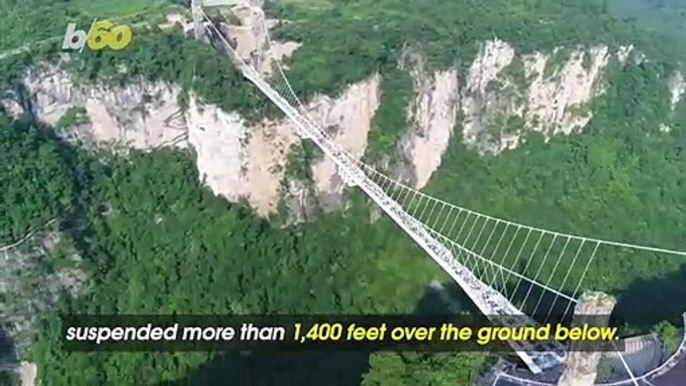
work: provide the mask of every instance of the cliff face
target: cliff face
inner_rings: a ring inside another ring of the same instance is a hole
[[[325,128],[336,143],[358,159],[362,157],[366,149],[368,134],[371,128],[371,123],[380,101],[380,77],[376,75],[364,81],[349,87],[342,95],[335,99],[324,96],[317,96],[307,107],[311,118]],[[341,202],[344,184],[337,172],[334,162],[325,157],[312,164],[312,172],[316,190],[324,210],[330,211],[338,208]]]
[[[213,105],[201,105],[191,96],[188,110],[183,110],[177,101],[181,90],[177,85],[142,81],[119,88],[104,88],[91,85],[77,85],[68,73],[55,66],[29,71],[24,80],[31,98],[31,107],[36,118],[54,126],[66,138],[88,145],[120,151],[128,149],[153,149],[161,147],[192,148],[200,177],[212,191],[230,201],[245,200],[262,215],[274,213],[283,194],[291,197],[291,211],[302,212],[304,203],[314,196],[326,211],[340,207],[343,185],[332,162],[322,157],[311,165],[312,187],[309,191],[298,181],[284,181],[290,152],[301,143],[288,121],[263,121],[250,126],[237,112],[226,112]],[[588,104],[605,91],[604,72],[613,57],[624,63],[633,52],[633,47],[621,47],[615,50],[602,46],[586,49],[578,47],[559,48],[549,53],[518,54],[509,43],[497,39],[483,42],[478,54],[464,75],[456,68],[428,69],[421,55],[407,51],[399,65],[412,76],[414,95],[405,112],[407,125],[401,148],[411,184],[418,188],[424,187],[438,168],[459,124],[462,129],[461,141],[483,153],[498,153],[522,144],[528,131],[538,131],[547,136],[571,133],[584,127],[593,116]],[[379,106],[381,95],[379,74],[352,85],[337,97],[316,96],[305,106],[312,118],[330,133],[341,146],[359,158],[364,154],[373,117]],[[279,59],[297,49],[297,43],[267,43],[266,33],[257,33],[275,22],[263,19],[253,6],[243,6],[237,10],[242,26],[253,39],[239,45],[264,48],[259,55]],[[686,88],[683,75],[677,72],[671,82],[671,101],[673,108],[679,103]],[[64,118],[75,106],[82,109],[86,120],[64,126]],[[8,98],[1,101],[15,115],[22,109]],[[269,59],[260,62],[268,73]]]
[[[301,141],[288,120],[274,121],[265,120],[255,125],[248,125],[237,113],[226,113],[212,105],[198,106],[193,99],[186,118],[189,145],[195,150],[198,170],[205,183],[217,194],[233,202],[245,198],[262,216],[275,212],[282,193],[298,196],[300,187],[296,184],[283,193],[282,185],[291,151]],[[363,154],[371,121],[379,102],[379,78],[375,77],[351,86],[342,95],[335,99],[324,96],[317,96],[306,106],[311,117],[328,129],[336,142],[358,156]],[[332,210],[338,207],[343,188],[334,164],[330,159],[322,158],[311,165],[314,189],[324,209]]]
[[[257,125],[249,126],[237,113],[227,113],[213,105],[200,106],[192,97],[186,120],[189,144],[194,150],[197,168],[201,179],[214,193],[234,202],[245,199],[261,214],[265,215],[275,210],[278,202],[280,183],[283,177],[290,147],[298,141],[297,136],[290,130],[280,128],[280,122],[264,121]]]
[[[589,102],[604,92],[604,71],[613,55],[621,62],[625,62],[633,50],[630,46],[619,48],[614,54],[608,47],[600,46],[587,50],[580,48],[560,48],[550,53],[535,53],[519,56],[512,45],[498,39],[484,42],[466,74],[459,74],[456,68],[427,72],[420,56],[408,54],[406,59],[414,84],[415,98],[408,108],[408,132],[403,142],[405,157],[411,166],[415,188],[423,188],[441,164],[443,155],[453,135],[459,114],[462,118],[462,142],[484,153],[494,154],[519,146],[527,131],[537,131],[546,135],[569,134],[584,127],[592,117],[592,112],[588,107]]]
[[[61,134],[67,138],[92,145],[121,149],[131,148],[140,149],[148,149],[163,146],[185,146],[183,138],[186,134],[182,119],[182,112],[177,102],[179,88],[174,85],[158,83],[132,83],[123,88],[111,89],[101,87],[81,86],[66,72],[55,66],[48,66],[39,70],[35,69],[26,74],[24,82],[31,96],[31,109],[36,118],[52,126],[57,127]],[[60,119],[73,107],[80,107],[86,110],[87,122],[67,127],[61,127]]]
[[[53,65],[43,69],[32,71],[23,79],[31,96],[32,113],[40,120],[57,128],[59,134],[72,141],[95,147],[121,151],[129,148],[146,150],[164,147],[193,148],[200,177],[213,192],[235,202],[245,198],[260,214],[266,215],[276,210],[291,148],[301,142],[288,121],[263,121],[251,126],[237,113],[223,111],[214,105],[201,105],[191,96],[188,110],[183,112],[178,102],[179,87],[172,84],[142,82],[119,88],[80,87],[68,73]],[[366,148],[372,118],[379,104],[379,76],[373,76],[367,80],[351,86],[337,99],[317,95],[307,106],[313,119],[329,128],[336,141],[354,154],[361,156]],[[315,189],[326,209],[337,208],[343,188],[333,163],[327,159],[321,159],[312,165]],[[67,127],[60,127],[61,120],[74,106],[85,110],[85,122]]]
[[[510,44],[495,40],[485,42],[479,54],[469,70],[464,95],[462,110],[464,117],[463,141],[483,152],[495,153],[516,147],[522,141],[522,134],[528,131],[537,131],[545,135],[568,134],[585,126],[593,116],[588,106],[589,101],[605,92],[604,72],[613,54],[621,61],[625,61],[632,48],[624,47],[613,53],[607,46],[598,46],[587,50],[582,48],[559,48],[551,53],[535,53],[518,56]]]
[[[686,80],[681,72],[676,72],[670,81],[670,90],[671,96],[670,100],[671,106],[672,111],[674,111],[677,105],[682,99],[683,96],[686,92]]]
[[[412,79],[415,98],[407,109],[408,132],[403,141],[404,156],[411,166],[414,178],[413,185],[417,188],[423,188],[428,182],[431,176],[441,164],[442,156],[449,144],[455,126],[460,103],[460,95],[458,73],[455,68],[442,71],[429,71],[425,69],[423,57],[410,53],[406,59]]]

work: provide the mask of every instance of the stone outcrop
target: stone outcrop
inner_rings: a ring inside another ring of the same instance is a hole
[[[434,172],[439,168],[444,153],[448,146],[454,130],[460,103],[459,85],[457,69],[453,68],[439,71],[426,71],[422,56],[410,54],[408,59],[415,97],[407,110],[409,130],[403,141],[404,158],[411,164],[414,187],[421,189],[426,185]]]
[[[670,81],[670,91],[671,95],[670,100],[670,104],[672,111],[676,108],[677,104],[681,101],[683,96],[686,91],[686,80],[682,72],[676,72]]]
[[[316,96],[307,107],[310,117],[322,127],[326,129],[336,143],[354,157],[360,159],[366,150],[368,134],[371,129],[371,123],[380,102],[380,77],[376,75],[363,82],[351,86],[338,97],[334,99],[324,96]],[[312,165],[312,170],[316,189],[324,210],[332,210],[339,207],[344,185],[337,172],[334,162],[327,158],[323,158]]]
[[[612,55],[616,55],[620,61],[626,61],[632,47],[622,47],[614,53],[606,46],[598,46],[590,49],[576,48],[559,48],[550,53],[539,52],[518,56],[511,45],[502,41],[494,40],[483,43],[482,48],[470,68],[463,93],[462,110],[464,117],[463,139],[466,144],[477,148],[482,152],[495,153],[518,146],[527,131],[538,131],[545,135],[566,134],[582,129],[593,116],[588,106],[590,101],[605,91],[603,74]]]
[[[31,97],[32,112],[37,119],[57,128],[64,137],[100,147],[146,149],[168,146],[185,147],[184,137],[187,132],[182,119],[182,112],[178,103],[179,87],[175,85],[149,82],[132,83],[120,88],[81,86],[65,71],[56,66],[48,66],[39,70],[35,69],[26,74],[24,82]],[[85,108],[88,123],[67,127],[61,127],[60,119],[73,107]]]
[[[31,98],[32,113],[40,120],[57,128],[59,134],[72,141],[94,147],[119,151],[129,149],[150,150],[162,147],[192,148],[200,177],[214,193],[234,202],[246,199],[262,216],[275,212],[281,193],[281,182],[285,174],[291,147],[301,143],[289,121],[263,121],[250,125],[237,112],[226,112],[214,105],[202,105],[192,96],[187,110],[183,111],[178,101],[180,88],[173,84],[141,82],[123,87],[79,86],[70,74],[56,66],[51,66],[29,72],[24,79]],[[379,104],[380,76],[373,76],[365,81],[352,85],[338,97],[316,96],[307,106],[310,116],[320,124],[331,129],[336,142],[360,158],[367,146],[367,135],[371,127],[371,121]],[[337,208],[343,188],[339,182],[334,165],[330,160],[322,159],[313,164],[312,168],[317,195],[331,209]],[[75,126],[60,127],[60,118],[76,107],[84,109],[86,121]]]

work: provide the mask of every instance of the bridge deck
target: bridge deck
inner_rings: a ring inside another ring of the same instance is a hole
[[[312,140],[337,166],[339,172],[349,185],[359,187],[381,208],[456,281],[484,315],[490,318],[496,325],[513,327],[528,326],[539,326],[536,322],[524,314],[507,300],[505,296],[481,281],[455,258],[453,247],[448,248],[432,236],[425,226],[408,214],[398,203],[393,200],[372,180],[364,172],[359,166],[356,160],[352,159],[344,152],[338,149],[337,145],[319,128],[307,119],[294,107],[265,81],[259,73],[240,59],[237,54],[215,26],[211,23],[210,32],[213,37],[222,41],[224,48],[236,67],[295,123],[297,133],[302,137]],[[533,373],[562,364],[565,353],[564,348],[559,343],[523,342],[510,341],[509,343]],[[456,251],[461,255],[463,251]]]

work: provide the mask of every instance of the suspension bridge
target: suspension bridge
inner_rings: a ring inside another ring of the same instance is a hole
[[[307,110],[293,90],[278,60],[270,59],[273,70],[269,77],[262,75],[255,63],[240,56],[205,11],[206,6],[195,0],[191,5],[196,34],[220,45],[226,52],[237,69],[280,109],[292,122],[299,136],[312,141],[337,167],[338,172],[348,187],[358,187],[434,260],[462,289],[480,311],[496,325],[512,327],[536,327],[555,320],[566,320],[584,289],[583,282],[597,256],[626,256],[638,253],[678,256],[686,256],[684,252],[577,236],[533,227],[494,217],[458,206],[430,196],[391,178],[347,152],[311,118]],[[524,342],[510,341],[512,348],[531,371],[536,374],[563,363],[566,354],[564,345],[556,342]],[[267,43],[271,47],[268,28],[264,26]]]

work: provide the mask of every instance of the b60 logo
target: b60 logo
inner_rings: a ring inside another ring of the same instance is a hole
[[[125,25],[119,25],[115,26],[111,21],[98,21],[93,23],[92,27],[88,33],[82,30],[77,30],[75,22],[68,24],[63,43],[62,48],[66,50],[68,49],[75,50],[77,49],[81,51],[87,43],[88,47],[93,50],[101,50],[107,47],[114,50],[120,50],[128,46],[131,41],[132,35],[131,29]]]

